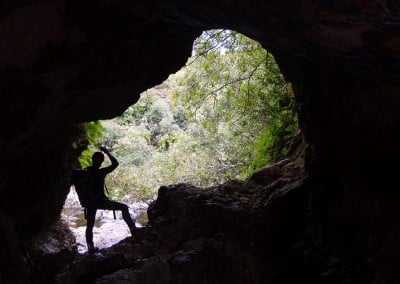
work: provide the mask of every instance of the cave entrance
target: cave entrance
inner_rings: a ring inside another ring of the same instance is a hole
[[[129,204],[133,215],[139,216],[138,223],[144,225],[146,221],[145,213],[148,204],[156,198],[158,188],[163,185],[186,183],[201,187],[215,186],[232,179],[246,180],[254,170],[277,161],[287,154],[290,138],[298,129],[292,89],[281,73],[272,55],[262,48],[259,43],[233,31],[227,30],[210,30],[205,32],[194,42],[192,55],[182,69],[159,85],[142,93],[138,102],[129,108],[119,117],[110,120],[85,123],[90,144],[79,160],[83,167],[90,165],[90,156],[101,144],[110,149],[121,165],[116,170],[107,176],[106,183],[111,198]],[[85,247],[83,236],[85,224],[81,213],[75,222],[71,222],[73,231],[79,236],[78,243]],[[116,238],[109,237],[116,232],[102,233],[112,242],[130,234],[122,220],[119,220]],[[71,207],[79,206],[75,192],[71,190],[64,211],[64,216],[70,216]],[[99,212],[106,220],[105,225],[112,221],[112,212]]]

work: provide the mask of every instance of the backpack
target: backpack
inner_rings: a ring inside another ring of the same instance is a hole
[[[90,199],[90,190],[91,182],[88,170],[86,169],[74,169],[71,174],[71,179],[72,183],[74,186],[81,206],[85,208],[88,206]]]
[[[91,202],[91,178],[88,169],[74,169],[71,174],[71,182],[75,189],[76,193],[77,193],[80,204],[84,209],[84,216],[86,220],[87,218],[87,205],[88,207],[90,200]],[[116,219],[116,217],[115,210],[113,210],[114,219]]]

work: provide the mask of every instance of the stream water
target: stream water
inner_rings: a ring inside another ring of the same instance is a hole
[[[98,210],[96,216],[95,226],[93,230],[93,238],[95,246],[99,248],[109,247],[130,236],[130,232],[126,224],[122,219],[122,215],[120,211],[116,211],[116,219],[114,219],[113,211],[107,210]],[[71,230],[75,235],[79,253],[83,253],[87,251],[87,248],[85,239],[86,221],[84,217],[84,210],[80,205],[75,191],[71,189],[66,200],[62,213],[62,218],[68,225]],[[147,204],[143,203],[133,203],[128,205],[131,216],[136,220],[136,226],[139,227],[145,226],[147,222]]]

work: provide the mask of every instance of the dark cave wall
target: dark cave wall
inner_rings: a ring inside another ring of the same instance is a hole
[[[25,225],[35,223],[31,219],[49,223],[59,212],[67,191],[66,178],[77,154],[70,146],[78,134],[76,123],[84,121],[114,117],[138,99],[139,94],[150,86],[156,85],[184,64],[191,50],[192,43],[198,32],[179,26],[174,23],[163,25],[157,20],[143,21],[146,14],[138,16],[138,12],[123,3],[96,3],[88,1],[41,1],[33,3],[10,4],[2,18],[0,36],[4,40],[0,48],[1,92],[2,96],[1,113],[3,134],[2,141],[5,162],[2,171],[5,180],[0,191],[4,197],[1,208],[11,217],[17,218],[17,222],[27,234],[36,228]],[[17,203],[28,210],[14,210]]]
[[[348,263],[369,257],[370,263],[361,265],[356,274],[360,282],[365,276],[362,271],[368,269],[383,271],[395,261],[400,243],[397,239],[398,230],[393,216],[398,216],[397,165],[400,156],[397,139],[400,128],[399,68],[400,60],[400,21],[393,1],[221,1],[103,1],[43,0],[39,1],[3,1],[0,5],[0,110],[2,135],[0,141],[2,152],[0,195],[1,220],[5,242],[18,244],[19,239],[30,238],[57,218],[68,190],[67,177],[78,153],[70,147],[79,134],[77,122],[114,117],[137,100],[140,92],[159,83],[182,66],[190,54],[192,43],[202,30],[213,28],[230,28],[241,32],[261,42],[276,58],[284,75],[293,84],[299,108],[300,124],[310,146],[307,163],[311,192],[309,238],[316,260],[327,261],[327,255],[336,255]],[[17,263],[21,261],[14,251],[4,249]],[[9,266],[2,258],[1,271]],[[354,246],[360,238],[360,245]]]
[[[333,283],[344,283],[347,279],[351,283],[371,283],[376,280],[385,283],[396,283],[400,278],[399,272],[389,269],[400,261],[398,254],[400,244],[397,239],[398,231],[394,216],[399,216],[400,212],[397,203],[399,199],[398,183],[396,179],[397,163],[400,154],[396,145],[399,116],[398,111],[399,102],[394,93],[390,94],[389,88],[397,89],[391,84],[386,85],[373,80],[366,80],[359,78],[350,78],[339,75],[326,77],[325,72],[319,72],[311,88],[304,88],[303,92],[306,97],[301,109],[309,139],[312,143],[308,165],[308,170],[310,177],[310,214],[307,234],[313,256],[306,261],[324,263],[321,274],[328,272],[334,274],[340,270],[345,271],[343,278],[327,277]]]
[[[136,101],[142,91],[161,82],[183,65],[190,54],[193,40],[199,34],[199,30],[172,23],[165,24],[156,18],[148,18],[145,9],[133,10],[125,3],[107,3],[84,1],[15,1],[0,3],[0,86],[1,102],[0,107],[2,135],[0,139],[2,154],[0,191],[1,239],[5,246],[1,249],[0,270],[0,282],[7,281],[14,283],[28,277],[29,269],[25,266],[29,263],[23,248],[23,243],[54,222],[58,217],[69,189],[69,174],[76,161],[79,151],[72,149],[72,143],[81,136],[77,123],[97,119],[114,117]]]

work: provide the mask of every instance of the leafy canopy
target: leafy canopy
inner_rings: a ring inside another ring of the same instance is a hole
[[[294,111],[293,93],[290,84],[285,81],[272,55],[262,48],[260,44],[234,31],[218,30],[204,32],[195,42],[193,55],[186,67],[180,71],[177,80],[178,88],[175,92],[174,98],[177,104],[186,110],[186,116],[190,119],[199,123],[207,130],[207,135],[212,143],[224,140],[223,145],[225,152],[230,152],[228,164],[235,165],[233,176],[244,178],[251,174],[254,170],[272,162],[276,161],[287,153],[286,143],[297,128],[297,117]]]
[[[297,129],[297,118],[294,109],[293,93],[290,84],[285,81],[272,55],[262,48],[260,44],[234,31],[222,30],[205,31],[194,43],[193,52],[186,65],[177,73],[171,76],[162,84],[142,94],[140,100],[128,109],[121,117],[102,122],[104,129],[104,135],[100,142],[113,150],[114,154],[120,162],[120,167],[112,173],[107,182],[113,197],[128,201],[132,199],[147,201],[153,199],[159,186],[184,182],[203,187],[218,184],[230,179],[245,179],[256,169],[278,160],[287,153],[287,143],[291,136]]]

